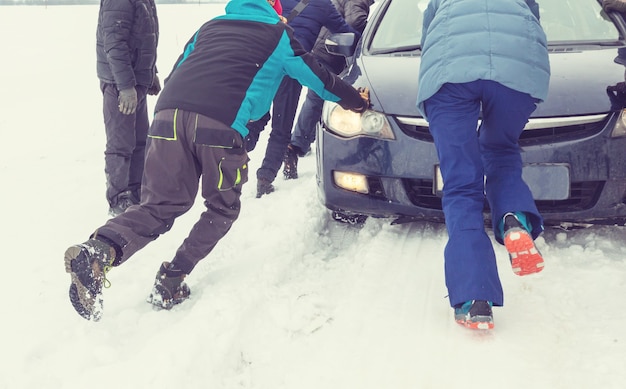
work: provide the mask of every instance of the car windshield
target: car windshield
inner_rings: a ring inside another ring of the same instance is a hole
[[[550,44],[596,44],[611,43],[615,44],[620,39],[618,30],[613,23],[603,11],[597,0],[536,0],[540,8],[540,20]],[[430,0],[390,0],[382,18],[380,18],[369,44],[369,50],[373,53],[387,53],[407,51],[414,51],[420,48],[422,29],[423,13]]]

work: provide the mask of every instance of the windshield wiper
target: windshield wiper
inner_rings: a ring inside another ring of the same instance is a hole
[[[592,46],[611,47],[615,47],[624,46],[624,41],[551,41],[553,42],[548,42],[548,46]]]
[[[405,52],[410,52],[418,50],[421,50],[421,45],[417,44],[415,45],[410,45],[388,48],[373,50],[371,52],[372,55],[381,54],[387,54]]]

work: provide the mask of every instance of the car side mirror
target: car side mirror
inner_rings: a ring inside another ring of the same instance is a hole
[[[330,35],[325,41],[325,47],[328,52],[334,55],[340,55],[346,57],[351,57],[354,53],[356,45],[356,37],[354,33],[336,33]]]

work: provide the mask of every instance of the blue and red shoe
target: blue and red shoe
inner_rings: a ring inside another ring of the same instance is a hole
[[[518,275],[521,276],[540,272],[544,267],[544,261],[542,256],[536,246],[527,226],[525,215],[518,213],[506,213],[503,219],[503,238],[504,244],[509,254],[510,259],[513,272]]]
[[[455,321],[466,328],[478,330],[489,330],[494,328],[492,308],[492,302],[483,300],[470,300],[461,305],[454,308]]]

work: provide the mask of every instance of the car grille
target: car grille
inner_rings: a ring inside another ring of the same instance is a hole
[[[530,120],[520,138],[519,142],[521,147],[533,145],[561,142],[587,137],[601,132],[605,126],[608,115],[606,114],[577,116],[558,118],[534,118]],[[434,142],[429,130],[428,124],[423,118],[411,117],[395,117],[395,121],[400,129],[407,135],[415,139],[430,142]]]
[[[543,213],[558,212],[567,212],[580,211],[592,208],[599,197],[604,185],[604,181],[590,181],[586,182],[573,182],[570,186],[570,195],[568,199],[551,201],[535,201],[539,211]],[[405,190],[411,202],[416,206],[424,208],[442,210],[441,198],[433,194],[433,181],[426,179],[404,179],[403,182]],[[488,205],[486,204],[484,209],[488,210]]]

